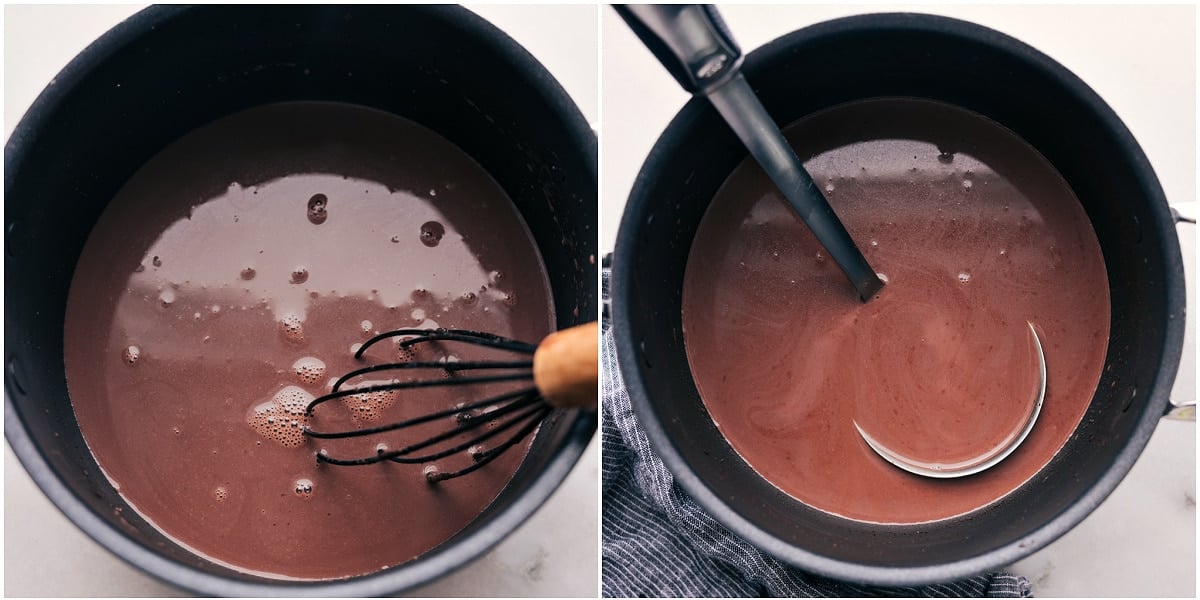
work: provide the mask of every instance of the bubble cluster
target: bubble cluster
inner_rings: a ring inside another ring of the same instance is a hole
[[[322,194],[315,194],[309,200],[307,206],[307,217],[310,222],[316,225],[322,224],[327,220],[328,214],[327,209],[328,199],[326,195]]]
[[[138,361],[140,357],[140,350],[138,346],[134,345],[130,345],[122,351],[122,357],[125,363],[131,366],[135,365]]]
[[[241,279],[248,281],[253,279],[256,275],[256,270],[251,267],[247,267],[241,270],[240,275]]]
[[[155,255],[152,259],[152,263],[154,267],[161,267],[163,263],[160,257]]]
[[[383,411],[394,404],[397,398],[397,392],[393,390],[385,390],[355,394],[342,398],[342,402],[349,412],[353,421],[357,423],[362,422],[370,422],[378,420],[381,416]],[[389,381],[366,381],[360,384],[364,387],[389,383]]]
[[[311,385],[316,383],[322,379],[326,372],[326,366],[324,362],[314,357],[304,357],[297,360],[292,366],[293,371],[303,383]]]
[[[293,491],[296,496],[305,499],[310,499],[312,496],[314,485],[310,479],[304,478],[296,480],[293,485]]]
[[[420,238],[423,244],[429,247],[434,247],[439,244],[445,233],[445,227],[440,223],[436,221],[429,221],[421,225],[420,230]]]
[[[475,304],[478,298],[474,292],[466,292],[460,296],[460,300],[463,304],[471,305]]]
[[[228,491],[226,487],[222,486],[217,486],[214,491],[214,496],[218,502],[224,502],[228,497]]]
[[[257,433],[286,447],[298,447],[304,444],[305,438],[303,432],[308,425],[309,420],[305,413],[308,404],[314,399],[313,395],[296,386],[288,386],[281,390],[271,400],[253,407],[248,416],[248,423]]]
[[[306,268],[301,266],[296,268],[291,272],[290,283],[295,284],[300,284],[304,283],[308,280],[309,274]]]
[[[968,283],[971,279],[971,274],[964,272],[958,274],[957,278],[960,283],[964,284]]]
[[[284,337],[289,341],[295,343],[299,343],[303,342],[305,338],[302,320],[296,314],[287,314],[280,322],[280,329]]]

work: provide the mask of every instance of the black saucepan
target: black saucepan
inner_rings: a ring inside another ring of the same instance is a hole
[[[879,525],[848,520],[808,507],[769,484],[743,461],[716,429],[699,396],[685,355],[681,317],[683,275],[693,236],[715,192],[747,152],[704,99],[693,99],[676,116],[654,146],[636,180],[621,223],[613,264],[613,320],[620,367],[639,419],[657,451],[685,490],[724,525],[765,551],[803,569],[846,580],[885,585],[914,585],[963,577],[1010,563],[1048,544],[1085,518],[1115,487],[1132,466],[1164,412],[1179,363],[1184,331],[1184,277],[1178,238],[1160,184],[1136,141],[1110,108],[1076,76],[1033,48],[992,30],[961,21],[925,15],[879,14],[834,20],[796,31],[749,54],[743,72],[776,122],[785,124],[840,103],[875,97],[913,97],[944,101],[979,113],[1007,126],[1039,150],[1059,171],[1076,192],[1097,234],[1107,266],[1112,315],[1105,369],[1088,411],[1067,444],[1035,478],[997,503],[958,518],[918,525]]]
[[[109,550],[157,577],[204,594],[356,596],[381,595],[416,586],[469,562],[504,537],[535,511],[566,476],[595,432],[595,414],[565,413],[542,426],[521,469],[495,502],[461,533],[417,560],[376,574],[338,582],[306,584],[265,580],[211,563],[167,539],[126,506],[98,468],[79,432],[68,397],[63,366],[63,318],[74,267],[93,224],[118,189],[140,166],[168,144],[201,125],[250,107],[279,101],[314,100],[346,102],[388,111],[428,126],[466,151],[506,189],[533,233],[550,276],[559,328],[594,319],[596,306],[597,139],[574,103],[546,70],[505,34],[463,8],[448,6],[177,7],[147,8],[112,30],[75,58],[40,96],[12,134],[5,148],[5,435],[33,479],[70,519]]]

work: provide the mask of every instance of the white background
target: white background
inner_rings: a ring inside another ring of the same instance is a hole
[[[547,503],[513,534],[485,556],[445,578],[410,593],[416,596],[596,596],[598,589],[598,433],[579,463]],[[184,593],[144,574],[102,549],[57,511],[34,484],[5,444],[5,596],[178,596]],[[78,51],[140,7],[91,5],[66,7],[6,6],[4,13],[4,130],[6,139],[37,94]],[[547,7],[469,7],[507,33],[545,65],[577,103],[593,127],[598,120],[597,59],[598,9],[593,5]]]
[[[863,13],[908,11],[940,14],[976,22],[1021,39],[1065,65],[1101,95],[1129,127],[1151,161],[1172,204],[1188,202],[1194,214],[1196,194],[1196,87],[1195,8],[1191,6],[923,6],[894,4],[883,6],[781,6],[718,5],[727,25],[746,53],[788,32],[827,19]],[[1136,466],[1109,499],[1078,527],[1048,547],[1012,567],[1032,579],[1037,596],[1196,596],[1196,527],[1195,514],[1196,424],[1162,421]],[[602,252],[612,249],[625,200],[643,160],[668,122],[689,98],[611,10],[602,12]],[[1173,398],[1196,398],[1195,313],[1193,308],[1183,360]],[[1180,231],[1189,288],[1188,304],[1195,308],[1195,227],[1181,226]]]

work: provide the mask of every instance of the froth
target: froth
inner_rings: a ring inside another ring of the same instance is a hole
[[[281,319],[280,324],[280,330],[286,340],[295,343],[300,343],[305,340],[303,322],[300,317],[294,314],[288,314]]]
[[[315,398],[312,394],[296,386],[288,386],[277,392],[273,398],[252,408],[249,413],[247,422],[257,433],[286,447],[298,447],[304,444],[305,438],[303,431],[308,426],[309,420],[305,413],[307,406]]]
[[[316,383],[322,379],[326,372],[326,366],[324,362],[314,357],[304,357],[297,360],[292,366],[293,371],[302,383],[311,385]]]
[[[385,390],[355,394],[342,398],[342,403],[350,412],[352,420],[356,422],[370,422],[379,420],[383,411],[395,403],[398,393],[394,390]],[[367,381],[363,382],[362,387],[386,384],[391,381]]]

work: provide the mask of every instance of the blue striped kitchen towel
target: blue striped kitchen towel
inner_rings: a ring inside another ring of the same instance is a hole
[[[603,515],[602,520],[602,590],[604,597],[864,597],[868,596],[915,597],[1032,597],[1029,579],[1008,573],[986,574],[955,582],[920,587],[888,588],[857,585],[820,577],[788,567],[731,533],[692,501],[674,481],[670,472],[654,453],[644,432],[640,429],[618,370],[612,336],[607,318],[603,321],[602,372]]]

